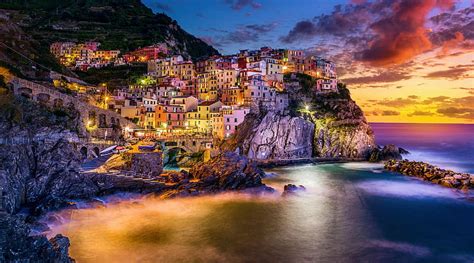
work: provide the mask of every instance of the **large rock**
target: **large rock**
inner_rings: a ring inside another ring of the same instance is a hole
[[[57,235],[50,240],[43,236],[30,236],[30,228],[24,223],[22,219],[15,216],[11,216],[7,214],[0,214],[0,262],[44,262],[65,263],[74,262],[74,260],[69,257],[68,252],[70,244],[68,238],[61,235]]]
[[[247,156],[252,159],[286,159],[307,158],[312,156],[312,139],[314,131],[314,124],[300,117],[293,117],[287,116],[274,112],[269,112],[263,119],[253,132],[253,136],[249,136],[247,141],[243,143],[248,146]]]
[[[260,187],[264,186],[261,179],[266,174],[253,162],[245,157],[232,152],[226,152],[206,163],[202,163],[193,167],[190,172],[193,178],[194,178],[200,181],[198,187],[206,191],[211,192],[227,190],[242,190],[247,188]]]
[[[267,160],[310,158],[313,153],[312,139],[314,132],[314,124],[301,117],[292,117],[288,115],[284,115],[272,111],[264,115],[264,117],[252,123],[253,125],[243,124],[251,127],[248,128],[242,127],[237,136],[246,135],[242,138],[235,138],[240,141],[235,143],[234,148],[239,147],[243,154],[252,159]],[[249,115],[247,122],[252,122],[251,118],[259,118],[262,116]],[[224,146],[225,149],[229,146]]]
[[[373,149],[369,158],[370,163],[371,162],[376,162],[392,160],[401,160],[402,158],[402,154],[408,154],[408,151],[407,151],[392,144],[388,144],[390,145],[386,145],[382,148],[377,147]]]
[[[36,206],[41,203],[51,202],[55,200],[73,198],[86,198],[96,192],[96,186],[78,172],[79,168],[80,158],[77,151],[68,141],[69,132],[59,132],[52,129],[49,133],[44,131],[44,136],[51,134],[54,140],[41,140],[41,138],[36,138],[30,143],[18,145],[0,145],[0,182],[3,181],[3,191],[4,193],[2,202],[4,209],[11,213],[15,212],[22,206]]]
[[[158,176],[162,173],[163,169],[162,152],[145,152],[143,153],[126,153],[118,154],[113,156],[103,165],[98,169],[101,171],[118,171],[124,174],[142,178],[154,178]]]
[[[248,114],[242,124],[240,124],[234,136],[222,144],[221,149],[226,150],[237,150],[248,158],[262,160],[286,160],[317,157],[330,158],[360,158],[367,159],[372,151],[376,146],[373,131],[367,122],[361,109],[350,97],[348,90],[342,87],[340,93],[326,94],[317,94],[301,88],[289,87],[289,107],[281,113],[272,111]]]

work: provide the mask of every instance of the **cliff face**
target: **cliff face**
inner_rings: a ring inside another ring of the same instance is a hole
[[[316,110],[310,113],[312,121],[316,124],[316,129],[313,142],[314,150],[313,154],[317,157],[338,157],[361,158],[367,158],[374,147],[376,147],[373,132],[371,128],[368,124],[360,108],[350,97],[344,98],[334,98],[322,96],[314,100],[310,107]]]
[[[364,116],[362,111],[350,97],[349,91],[341,84],[338,93],[316,94],[301,87],[295,86],[289,93],[290,105],[283,115],[272,111],[256,114],[249,114],[239,127],[236,134],[222,145],[222,150],[236,150],[250,158],[263,160],[308,158],[312,157],[343,158],[368,158],[372,149],[376,147],[373,133]]]
[[[246,131],[247,136],[242,141],[238,143],[240,148],[247,157],[253,159],[280,159],[303,158],[308,158],[312,156],[312,138],[314,131],[314,124],[301,117],[292,117],[287,115],[283,115],[275,112],[268,112],[259,122],[259,124]]]

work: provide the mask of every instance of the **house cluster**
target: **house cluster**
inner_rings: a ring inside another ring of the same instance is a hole
[[[168,53],[168,49],[166,44],[158,44],[138,49],[121,55],[120,50],[99,50],[100,42],[89,42],[80,43],[68,42],[56,42],[50,45],[50,52],[59,60],[62,65],[74,69],[85,71],[91,68],[100,68],[105,66],[114,65],[114,66],[123,65],[127,63],[145,63],[151,60],[155,60],[162,57],[166,57]]]
[[[283,81],[285,73],[303,73],[313,76],[317,80],[313,92],[332,92],[337,91],[337,77],[334,63],[324,59],[312,57],[305,57],[304,51],[296,50],[273,49],[265,47],[258,50],[242,50],[238,54],[227,56],[215,56],[194,62],[186,60],[180,55],[171,56],[149,60],[147,78],[154,80],[128,86],[127,88],[117,89],[108,101],[108,108],[119,112],[122,116],[133,120],[144,129],[156,134],[181,133],[203,133],[223,139],[232,135],[250,112],[257,112],[262,110],[283,111],[288,107],[288,90],[291,86]]]

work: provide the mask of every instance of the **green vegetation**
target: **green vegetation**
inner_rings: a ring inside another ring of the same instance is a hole
[[[294,81],[298,81],[301,87],[301,91],[307,94],[309,94],[313,93],[314,88],[316,84],[316,79],[309,75],[302,73],[286,73],[284,76],[284,81],[288,82],[293,80]]]
[[[76,72],[81,79],[89,83],[97,85],[101,83],[107,83],[107,86],[112,90],[117,87],[125,86],[129,83],[136,82],[141,76],[147,72],[147,66],[144,64],[136,64],[132,65],[126,65],[115,67],[110,66],[97,69],[93,68],[85,72],[81,71]]]
[[[102,43],[101,49],[118,49],[124,52],[136,49],[145,46],[163,42],[167,40],[173,40],[176,44],[173,48],[178,52],[187,53],[193,58],[219,53],[212,47],[181,29],[177,23],[165,14],[155,14],[138,0],[7,0],[0,3],[0,8],[9,9],[16,9],[30,18],[23,21],[27,23],[25,30],[41,43],[47,49],[52,42],[59,41],[97,41]],[[49,52],[49,50],[42,50],[42,52]]]

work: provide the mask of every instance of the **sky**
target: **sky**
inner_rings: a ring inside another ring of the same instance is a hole
[[[474,9],[472,0],[292,0],[142,0],[156,12],[165,13],[177,21],[182,28],[212,45],[223,54],[232,54],[241,49],[254,49],[264,46],[305,50],[310,55],[316,55],[333,60],[337,65],[339,79],[349,86],[353,98],[363,109],[368,120],[372,122],[437,123],[474,123]]]

